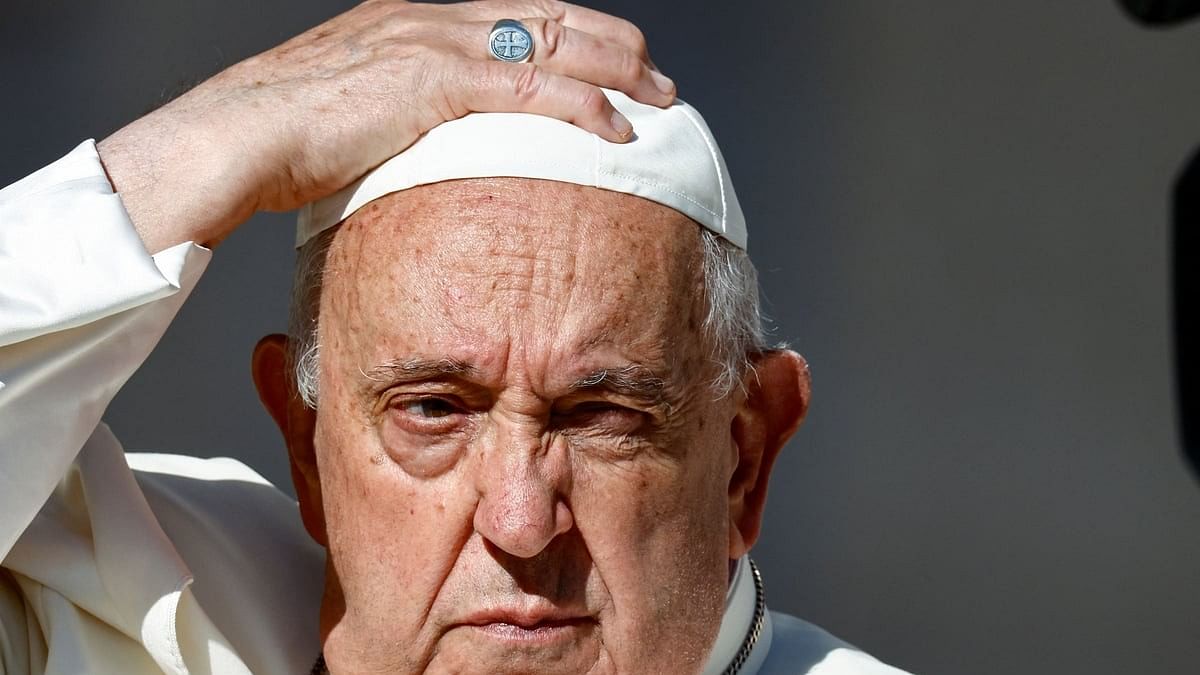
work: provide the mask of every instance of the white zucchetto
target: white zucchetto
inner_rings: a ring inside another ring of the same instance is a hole
[[[609,99],[634,125],[635,138],[625,144],[611,143],[574,125],[544,116],[522,113],[476,113],[436,126],[407,148],[340,192],[301,208],[298,221],[297,247],[340,222],[374,199],[416,186],[457,179],[493,177],[517,177],[561,181],[639,196],[675,209],[744,250],[747,244],[746,225],[725,162],[707,125],[696,110],[679,99],[666,110],[637,102],[619,92],[604,90]]]

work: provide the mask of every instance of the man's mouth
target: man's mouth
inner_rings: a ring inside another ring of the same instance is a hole
[[[488,610],[471,616],[462,623],[464,627],[483,636],[503,642],[532,644],[556,642],[562,640],[573,640],[589,630],[594,623],[592,616],[569,614],[557,611]]]

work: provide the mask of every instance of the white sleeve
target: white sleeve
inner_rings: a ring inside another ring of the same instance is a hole
[[[5,557],[66,472],[97,425],[111,399],[151,351],[206,266],[211,252],[188,242],[149,256],[105,174],[93,141],[87,141],[60,160],[0,191],[0,561]]]

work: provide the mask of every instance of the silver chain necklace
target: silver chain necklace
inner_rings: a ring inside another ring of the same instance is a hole
[[[723,675],[737,675],[749,657],[761,636],[765,621],[765,592],[760,572],[752,559],[747,558],[750,568],[755,588],[755,609],[753,619],[747,634],[739,650],[727,668],[723,671]],[[309,675],[330,675],[322,652],[318,657],[311,670]]]
[[[745,664],[761,636],[764,627],[766,611],[765,604],[765,591],[760,572],[753,560],[747,557],[755,588],[755,611],[749,630],[739,650],[727,668],[723,671],[723,675],[736,675]]]

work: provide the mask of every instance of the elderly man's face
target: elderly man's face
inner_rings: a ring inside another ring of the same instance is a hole
[[[741,555],[757,533],[761,504],[747,506],[746,483],[765,482],[776,447],[747,469],[745,427],[755,428],[741,390],[718,400],[708,385],[717,372],[700,329],[705,313],[698,227],[679,213],[636,197],[560,183],[519,178],[446,182],[380,198],[342,225],[329,253],[320,313],[320,401],[314,422],[289,433],[309,529],[329,547],[330,561],[322,621],[327,659],[333,672],[574,673],[693,672],[702,667],[722,617],[730,560]]]

